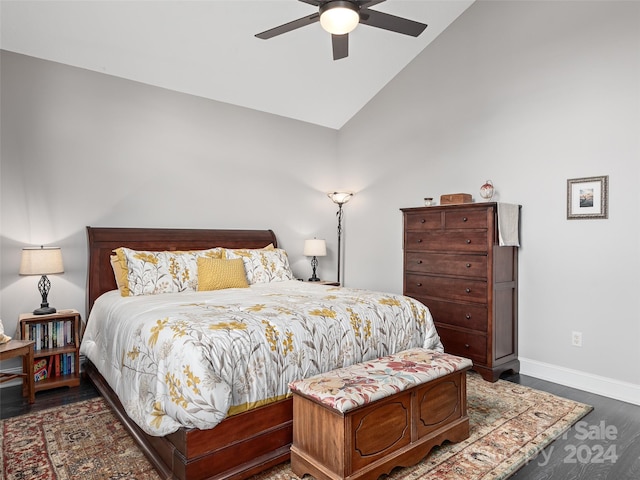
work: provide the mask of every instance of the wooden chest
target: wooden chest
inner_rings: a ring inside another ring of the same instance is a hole
[[[378,399],[344,412],[332,408],[316,398],[305,395],[293,388],[293,444],[291,448],[291,469],[300,479],[307,473],[319,480],[376,480],[381,474],[388,474],[394,467],[414,465],[424,458],[434,446],[442,444],[445,440],[457,442],[469,437],[469,421],[466,404],[466,367],[383,398]]]

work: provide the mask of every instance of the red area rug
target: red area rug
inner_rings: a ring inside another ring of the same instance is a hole
[[[388,478],[402,480],[425,478],[432,480],[498,480],[507,478],[591,410],[590,406],[501,380],[495,383],[484,382],[477,374],[469,373],[467,391],[471,433],[469,439],[457,444],[446,444],[436,448],[416,466],[394,470]],[[0,460],[2,467],[0,479],[13,480],[134,479],[138,480],[159,479],[159,476],[101,398],[89,400],[1,421]],[[257,476],[255,480],[287,480],[297,478],[291,471],[287,462]]]

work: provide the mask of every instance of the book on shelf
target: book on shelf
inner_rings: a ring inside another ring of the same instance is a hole
[[[49,357],[47,361],[47,373],[48,377],[50,377],[56,372],[53,370],[54,362],[54,357],[53,355]]]
[[[45,357],[39,358],[34,361],[34,380],[37,382],[44,380],[48,378],[50,379],[61,376],[75,374],[75,353],[61,353]]]
[[[33,323],[28,325],[27,334],[29,339],[35,341],[34,350],[38,351],[55,348],[60,348],[74,344],[73,327],[73,320],[61,320],[51,322]]]

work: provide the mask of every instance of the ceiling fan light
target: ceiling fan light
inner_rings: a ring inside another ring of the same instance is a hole
[[[322,6],[320,12],[320,22],[322,27],[328,32],[335,35],[341,35],[349,33],[355,29],[360,21],[360,17],[356,6],[352,3],[348,1],[339,1],[335,0],[327,3]]]

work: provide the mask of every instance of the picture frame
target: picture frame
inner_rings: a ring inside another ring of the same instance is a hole
[[[608,219],[608,176],[597,176],[569,179],[567,181],[567,219]]]

